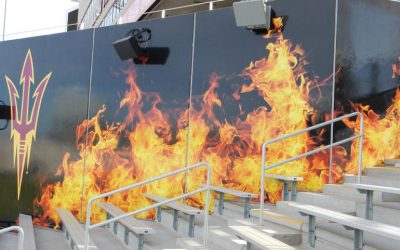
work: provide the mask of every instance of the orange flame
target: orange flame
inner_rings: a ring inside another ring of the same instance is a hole
[[[77,129],[77,146],[79,153],[78,159],[72,159],[69,153],[65,154],[63,164],[59,166],[56,176],[63,177],[62,181],[43,185],[41,197],[35,200],[35,206],[40,217],[36,219],[36,223],[60,222],[54,208],[61,207],[72,210],[78,218],[83,219],[86,212],[85,202],[92,196],[150,178],[185,166],[188,149],[188,165],[203,161],[209,162],[213,168],[213,184],[255,193],[260,193],[261,146],[266,140],[307,127],[314,110],[310,104],[310,89],[318,85],[317,81],[309,78],[305,66],[304,51],[298,46],[293,46],[289,40],[283,38],[282,33],[278,33],[272,42],[267,44],[268,57],[249,63],[239,77],[250,79],[250,83],[233,92],[231,98],[238,103],[241,118],[231,121],[224,116],[224,99],[229,97],[217,93],[224,78],[214,73],[210,78],[210,87],[203,95],[192,97],[193,103],[190,110],[162,112],[156,105],[162,101],[159,94],[142,92],[136,83],[136,75],[133,67],[125,71],[127,83],[129,87],[120,103],[120,108],[127,108],[129,112],[124,121],[118,124],[102,125],[101,121],[105,108],[100,109],[97,115],[91,119],[82,123]],[[143,196],[143,192],[156,193],[166,196],[175,196],[198,188],[198,184],[203,183],[205,179],[205,170],[195,170],[188,173],[186,183],[184,175],[176,176],[118,195],[112,196],[106,200],[126,210],[134,210],[150,204]],[[306,180],[298,188],[305,190],[322,190],[322,184],[327,182],[329,154],[323,153],[294,162],[272,170],[271,173],[304,176]],[[306,133],[272,145],[268,148],[266,164],[271,164],[318,147],[323,130],[318,136],[312,136]],[[243,94],[254,93],[261,97],[267,105],[256,107],[251,112],[245,112],[240,102]],[[269,193],[267,199],[273,203],[280,198],[281,184],[273,180],[267,180],[266,189]],[[188,204],[200,207],[204,205],[204,196],[197,195],[190,198]],[[333,172],[333,180],[340,181],[343,175],[340,166],[335,166]],[[144,99],[152,101],[152,108],[146,112],[142,112]],[[98,210],[94,210],[92,216],[95,221],[103,219],[104,215]],[[178,113],[177,125],[173,125],[169,118],[172,113]],[[151,211],[141,217],[152,218],[155,214]],[[89,130],[87,146],[84,137],[86,129]],[[187,150],[187,134],[191,141]]]
[[[368,105],[352,104],[353,109],[362,113],[364,117],[364,129],[363,152],[363,159],[362,166],[371,166],[383,163],[383,160],[387,158],[396,158],[400,156],[400,138],[399,140],[400,132],[400,119],[399,115],[400,111],[400,91],[398,88],[392,101],[392,105],[386,110],[386,115],[382,117],[374,112]],[[345,171],[349,173],[357,173],[358,159],[359,145],[358,141],[354,141],[351,146],[351,157],[349,162],[347,163]],[[358,117],[357,120],[353,121],[348,120],[344,121],[345,125],[350,128],[354,129],[355,133],[359,134],[360,121]]]
[[[272,29],[268,30],[266,37],[267,38],[271,38],[274,34],[281,33],[282,33],[283,27],[283,17],[272,18]]]
[[[400,56],[398,59],[399,62],[397,64],[393,64],[392,67],[393,73],[392,78],[395,78],[397,74],[399,77],[400,75]]]

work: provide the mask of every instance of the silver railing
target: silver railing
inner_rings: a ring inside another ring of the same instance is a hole
[[[12,231],[18,231],[18,250],[23,250],[24,234],[24,232],[22,228],[18,226],[13,226],[5,228],[1,230],[0,229],[0,234],[6,233]]]
[[[202,192],[206,192],[206,203],[204,215],[204,232],[203,243],[205,247],[207,245],[208,227],[208,223],[210,195],[211,173],[211,167],[207,162],[202,162],[191,166],[177,170],[171,172],[166,174],[162,175],[137,183],[118,189],[93,197],[89,201],[87,205],[86,221],[85,230],[85,250],[88,250],[89,240],[89,230],[95,228],[103,226],[130,216],[144,212],[148,210],[156,208],[167,204],[171,202],[191,196]],[[191,170],[197,168],[207,166],[207,185],[204,187],[163,201],[134,211],[128,212],[122,215],[114,217],[105,221],[95,224],[91,225],[91,221],[90,217],[91,213],[91,207],[94,201],[122,192],[144,185],[148,184],[152,182],[157,181],[164,178]]]
[[[314,154],[343,144],[359,138],[358,171],[358,183],[361,183],[362,162],[363,137],[364,129],[364,120],[363,115],[359,112],[353,112],[355,113],[348,114],[304,129],[267,141],[263,144],[262,149],[261,177],[261,183],[260,206],[260,225],[263,225],[264,206],[265,184],[264,182],[265,178],[265,171],[279,166]],[[266,152],[268,145],[297,135],[329,125],[333,126],[333,123],[347,119],[356,116],[360,116],[360,132],[359,134],[319,148],[310,151],[270,165],[266,166],[264,165],[266,160]],[[330,171],[332,167],[330,163],[329,169]]]

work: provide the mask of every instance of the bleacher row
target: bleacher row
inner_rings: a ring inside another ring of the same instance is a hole
[[[354,249],[358,250],[363,249],[364,243],[363,238],[364,232],[372,233],[385,238],[396,240],[400,240],[400,228],[395,226],[373,221],[373,204],[372,199],[374,192],[390,193],[400,195],[400,188],[386,187],[385,186],[361,184],[345,184],[346,187],[358,190],[360,193],[365,194],[366,204],[365,218],[357,217],[356,216],[312,205],[304,204],[295,201],[295,196],[289,197],[288,193],[283,194],[284,200],[282,204],[291,207],[297,211],[302,215],[308,217],[308,242],[310,247],[315,247],[316,237],[316,219],[322,219],[341,225],[347,229],[354,231]],[[145,249],[146,236],[157,234],[157,224],[162,220],[161,213],[161,205],[157,210],[157,222],[152,222],[140,220],[130,217],[122,219],[107,226],[112,233],[116,236],[122,231],[123,241],[126,246],[130,246],[134,245],[136,249],[140,250]],[[249,225],[231,225],[229,227],[238,237],[246,242],[246,248],[252,250],[254,246],[258,249],[297,249],[264,233],[259,227],[249,223]],[[84,228],[67,209],[58,208],[57,211],[62,221],[66,240],[71,249],[84,249]],[[173,210],[173,221],[172,226],[173,230],[178,231],[180,216],[186,216],[189,221],[189,229],[187,232],[188,237],[195,238],[195,228],[196,224],[195,216],[201,215],[204,211],[179,202],[172,202],[167,205],[167,209]],[[224,195],[228,194],[244,200],[243,208],[244,220],[249,219],[250,215],[250,206],[247,204],[251,198],[257,198],[259,195],[238,191],[223,187],[211,186],[210,188],[216,192],[216,196],[218,200],[218,212],[220,216],[224,216],[223,212],[224,208]],[[24,250],[36,250],[31,216],[21,214],[19,217],[19,225],[24,231]],[[97,205],[105,211],[108,219],[126,213],[111,203],[97,203]],[[274,178],[284,182],[302,181],[302,178],[286,176],[270,175],[269,178]],[[168,198],[153,194],[145,194],[145,197],[155,202],[160,202]],[[94,250],[102,248],[97,247],[93,241],[90,240],[89,249]],[[290,193],[296,193],[294,184]],[[284,188],[283,193],[288,192],[288,188]],[[128,242],[133,239],[134,242]]]

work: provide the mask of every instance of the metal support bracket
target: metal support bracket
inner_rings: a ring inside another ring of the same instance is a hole
[[[250,218],[250,199],[251,198],[248,197],[244,198],[245,203],[244,204],[244,218]]]
[[[297,199],[297,181],[292,181],[291,184],[291,201],[296,201]]]
[[[124,243],[127,245],[129,245],[129,229],[126,227],[124,227]]]
[[[371,190],[366,190],[366,207],[365,218],[369,220],[373,220],[373,191]]]
[[[161,222],[161,218],[162,208],[163,207],[159,206],[156,208],[156,220],[157,222]]]
[[[70,245],[71,249],[75,249],[74,246],[75,248],[75,243],[72,239],[71,237]]]
[[[112,216],[108,213],[106,213],[106,220],[108,220],[112,218]],[[110,228],[110,224],[109,224],[105,226],[108,228]]]
[[[65,236],[68,241],[70,239],[70,235],[68,230],[65,230]]]
[[[250,243],[252,242],[247,241],[246,244],[247,242],[246,246],[246,250],[253,250],[253,244]]]
[[[309,226],[308,239],[309,243],[311,247],[315,247],[316,237],[316,220],[315,216],[311,215],[308,215],[309,219],[309,223],[308,228]]]
[[[117,234],[117,232],[118,222],[114,222],[113,225],[113,232],[116,236]]]
[[[189,231],[188,233],[189,237],[194,237],[195,220],[195,215],[190,215],[189,226]]]
[[[144,234],[139,234],[138,237],[138,250],[143,250],[144,248]]]
[[[223,215],[224,205],[224,194],[223,192],[219,192],[218,208],[218,213],[221,215]]]
[[[289,199],[289,190],[288,186],[289,186],[287,181],[282,181],[284,186],[282,192],[283,192],[282,197],[283,201],[288,201]]]
[[[363,231],[362,231],[358,229],[354,229],[354,250],[363,250]]]
[[[174,209],[173,223],[173,227],[176,232],[178,229],[178,210]]]

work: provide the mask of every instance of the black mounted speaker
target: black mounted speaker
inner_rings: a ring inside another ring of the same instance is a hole
[[[138,58],[143,56],[145,55],[145,51],[139,46],[139,42],[138,41],[134,35],[126,37],[125,37],[113,43],[114,48],[116,51],[121,60],[125,60]]]

